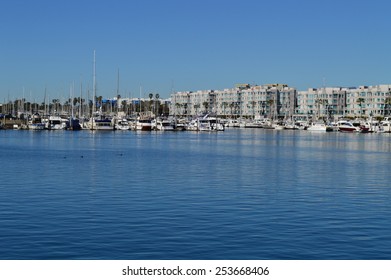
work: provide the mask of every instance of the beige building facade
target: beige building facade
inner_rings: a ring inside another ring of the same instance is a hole
[[[177,92],[171,95],[171,104],[170,111],[172,115],[189,116],[198,115],[202,113],[212,113],[222,117],[262,118],[262,117],[287,119],[297,115],[308,115],[316,118],[331,117],[362,117],[391,115],[391,85],[364,86],[354,87],[336,87],[310,88],[305,91],[299,91],[285,84],[271,84],[261,85],[239,84],[233,88],[221,90],[201,90],[197,91]]]

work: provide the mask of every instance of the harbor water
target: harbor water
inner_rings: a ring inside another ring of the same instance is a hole
[[[0,130],[0,259],[72,259],[143,259],[191,259],[279,259],[391,259],[391,134],[311,133],[307,131],[281,131],[258,129],[229,129],[219,133],[181,132],[150,132],[120,131],[101,132],[81,131],[28,131]]]

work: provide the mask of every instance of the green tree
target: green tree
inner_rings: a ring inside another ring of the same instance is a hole
[[[59,110],[59,106],[60,100],[58,99],[53,99],[52,102],[52,104],[53,102],[52,107],[54,107],[55,112],[57,112],[57,114]],[[50,109],[50,106],[49,107]]]
[[[160,102],[159,100],[160,96],[157,92],[155,95],[155,105],[156,115],[159,115]]]
[[[255,109],[256,101],[251,101],[250,103],[252,107],[253,115],[254,119],[255,117]]]
[[[223,109],[223,115],[227,115],[225,114],[226,108],[228,105],[228,103],[226,102],[222,102],[221,106]]]
[[[235,103],[233,102],[232,101],[229,105],[230,108],[231,118],[233,117],[233,108],[235,107]]]
[[[317,99],[316,98],[315,103],[317,107],[317,116],[318,114],[317,118],[320,118],[321,114],[321,110],[320,107],[321,105],[324,106],[328,104],[328,100],[326,99]]]
[[[182,106],[183,105],[179,103],[175,103],[176,111],[177,113],[178,111],[178,115],[181,115],[180,109]]]
[[[391,96],[387,97],[385,100],[384,113],[385,115],[389,115],[390,114],[391,102]]]
[[[200,104],[194,104],[194,108],[195,110],[197,116],[198,114],[198,109],[200,108]]]
[[[101,108],[102,108],[103,111],[102,104],[103,97],[101,96],[99,96],[97,97],[95,102],[97,107],[96,109]]]
[[[149,109],[151,112],[152,108],[152,104],[153,100],[152,102],[153,94],[154,93],[149,93],[149,100],[150,98],[149,103]]]
[[[356,102],[359,104],[360,109],[360,113],[361,117],[363,113],[362,107],[362,105],[365,101],[365,99],[363,98],[358,98]]]
[[[121,104],[123,109],[123,113],[124,111],[127,115],[128,112],[127,107],[127,101],[126,100],[122,100]]]
[[[273,99],[269,99],[267,102],[267,104],[269,108],[269,114],[271,119],[273,118],[273,114],[271,113],[273,113],[273,109],[274,101]]]
[[[206,101],[202,103],[204,108],[205,108],[205,112],[207,112],[208,111],[209,103]]]

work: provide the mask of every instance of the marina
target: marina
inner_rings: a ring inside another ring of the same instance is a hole
[[[351,119],[341,119],[336,122],[326,122],[322,120],[313,121],[286,120],[288,121],[274,120],[266,118],[254,120],[250,119],[224,119],[207,115],[179,119],[172,116],[156,118],[152,115],[148,117],[115,117],[98,115],[81,121],[73,117],[68,117],[50,116],[43,118],[35,113],[31,118],[24,120],[14,118],[7,119],[3,116],[0,126],[1,129],[28,130],[103,130],[107,131],[120,130],[126,131],[129,130],[152,131],[156,130],[165,131],[223,131],[227,128],[264,129],[287,130],[305,130],[313,132],[339,132],[372,133],[391,133],[391,126],[390,117],[386,117],[380,121],[361,119],[349,120]]]
[[[389,279],[391,275],[391,87],[389,39],[391,1],[249,1],[99,1],[6,1],[2,2],[0,112],[0,279],[87,279],[152,278],[213,279],[217,278],[330,279]]]
[[[0,162],[2,166],[0,192],[0,219],[2,226],[0,241],[2,259],[288,259],[388,259],[391,253],[389,233],[391,229],[390,180],[391,133],[313,133],[303,130],[284,130],[249,128],[228,128],[223,132],[214,133],[147,131],[136,130],[127,132],[117,130],[107,133],[89,130],[47,130],[37,131],[5,129],[0,131]]]

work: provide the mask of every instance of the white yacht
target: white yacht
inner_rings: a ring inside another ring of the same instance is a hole
[[[285,125],[279,122],[274,122],[272,125],[275,130],[283,130],[285,129]]]
[[[351,122],[345,120],[341,120],[337,122],[338,131],[343,132],[360,132],[360,128],[359,127],[355,127]]]
[[[240,127],[240,121],[237,119],[229,119],[225,122],[224,126],[225,124],[225,127],[236,127],[236,128]]]
[[[116,121],[115,128],[117,130],[130,130],[130,126],[128,121],[125,119],[119,119]]]
[[[333,129],[325,124],[326,123],[320,122],[314,122],[316,123],[312,123],[307,129],[309,131],[323,132],[332,131]]]
[[[391,133],[391,118],[390,120],[387,116],[383,121],[381,121],[379,125],[379,129],[378,132],[387,133]]]
[[[262,122],[261,120],[257,119],[255,120],[250,121],[246,123],[245,124],[245,128],[262,128],[263,123]]]
[[[203,116],[205,117],[199,117],[195,119],[194,119],[189,123],[187,128],[188,130],[203,131],[224,131],[224,126],[220,121],[220,120],[215,117],[211,117],[207,115]]]
[[[44,130],[45,128],[45,124],[43,123],[29,123],[28,126],[29,129],[32,130]]]
[[[85,122],[86,128],[92,130],[96,130],[111,131],[115,129],[115,126],[113,125],[111,120],[107,118],[92,117],[86,124]]]
[[[57,116],[51,115],[47,120],[46,124],[45,122],[46,129],[53,130],[62,130],[67,128],[67,124],[68,120],[66,119],[64,119],[59,116]]]
[[[145,131],[151,131],[152,129],[152,120],[149,118],[138,118],[136,122],[136,130]]]
[[[34,114],[28,124],[28,129],[33,130],[43,130],[45,129],[45,125],[42,121],[42,119],[40,115],[38,114]]]
[[[174,129],[174,127],[170,120],[164,119],[157,119],[155,120],[156,130],[165,131],[173,131]]]

